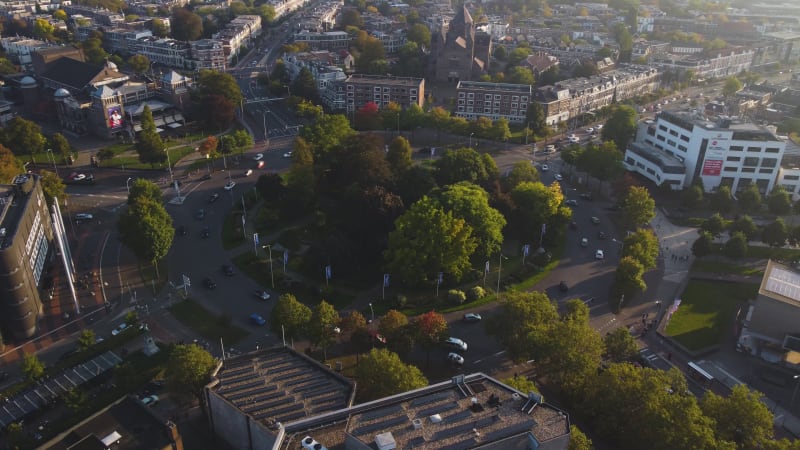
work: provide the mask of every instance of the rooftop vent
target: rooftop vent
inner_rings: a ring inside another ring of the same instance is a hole
[[[311,437],[307,436],[301,440],[301,444],[302,448],[306,450],[328,450],[323,445]]]
[[[512,399],[515,401],[517,401],[521,399],[521,395],[520,394],[515,392],[515,393],[512,394]]]
[[[397,446],[396,442],[391,432],[387,432],[376,435],[375,439],[375,443],[378,449],[379,450],[396,450]]]
[[[413,428],[416,430],[422,429],[423,425],[421,420],[419,419],[413,419],[412,422]]]
[[[433,414],[435,415],[431,415],[429,418],[432,423],[440,423],[442,420],[442,418],[440,414]]]

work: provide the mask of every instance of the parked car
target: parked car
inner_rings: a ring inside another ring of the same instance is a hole
[[[266,324],[266,320],[263,317],[256,313],[254,313],[249,316],[251,322],[259,326],[263,326]]]
[[[208,289],[215,289],[217,286],[215,282],[209,277],[205,277],[203,280],[203,285]]]
[[[571,199],[565,201],[565,205],[569,206],[573,206],[577,207],[578,205],[578,204],[577,200]]]
[[[608,236],[605,232],[601,231],[599,232],[598,233],[598,239],[604,240],[608,238]]]
[[[588,239],[584,237],[584,238],[581,239],[580,245],[583,247],[587,247],[588,245]]]
[[[144,406],[152,406],[157,405],[159,401],[159,397],[156,395],[151,395],[146,397],[141,400]]]
[[[116,336],[118,335],[127,329],[127,324],[123,323],[113,330],[112,331],[112,336]]]
[[[541,167],[541,171],[545,172],[549,171],[549,166],[546,164],[542,164]]]
[[[604,251],[600,249],[597,249],[595,255],[595,259],[601,260],[604,259]]]
[[[593,224],[598,225],[600,224],[600,219],[597,217],[594,216],[590,219]]]
[[[271,296],[270,295],[267,291],[263,290],[254,290],[254,295],[261,300],[269,300]]]
[[[224,185],[224,189],[228,191],[232,190],[235,186],[237,184],[233,181],[229,181]]]
[[[468,347],[467,343],[460,339],[455,337],[448,337],[444,342],[445,346],[453,348],[462,351],[467,351]]]
[[[595,131],[596,130],[592,127],[590,127],[586,129],[586,132],[590,134],[594,133]]]
[[[559,290],[563,292],[566,292],[570,289],[565,281],[561,281],[559,284]]]
[[[284,158],[291,158],[293,154],[292,150],[287,152],[286,151],[283,155]]]
[[[545,147],[545,152],[549,154],[554,153],[556,152],[556,148],[555,145],[550,144]]]
[[[554,179],[557,181],[562,181],[563,179],[562,175],[558,173],[554,175]]]
[[[452,352],[447,355],[447,360],[456,365],[460,366],[464,364],[464,359],[461,355]]]
[[[461,319],[465,322],[470,323],[480,322],[482,319],[481,315],[476,313],[467,313],[463,315],[463,319]]]
[[[223,264],[221,268],[223,272],[226,276],[231,276],[235,275],[235,272],[233,266],[229,264]]]
[[[259,161],[256,166],[257,169],[261,169],[265,166],[265,162],[263,161]]]
[[[253,171],[253,169],[249,169],[245,171],[243,175],[244,176],[246,177],[252,175]]]

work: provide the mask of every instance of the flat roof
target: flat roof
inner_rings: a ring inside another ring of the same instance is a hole
[[[769,260],[766,267],[759,290],[759,294],[794,306],[800,306],[800,272],[782,264]]]
[[[524,93],[531,94],[532,90],[531,85],[521,84],[497,83],[489,82],[459,81],[456,89],[461,89],[480,90],[490,92],[502,91],[509,92]]]
[[[551,442],[547,448],[566,448],[569,440],[569,419],[566,413],[542,401],[541,397],[536,395],[532,398],[482,373],[476,373],[360,405],[319,418],[313,418],[287,426],[286,436],[280,448],[284,450],[296,449],[301,440],[309,436],[328,448],[344,448],[346,439],[354,439],[367,448],[377,448],[376,439],[389,433],[399,449],[411,448],[427,450],[452,449],[471,449],[531,435],[541,444]],[[505,448],[516,448],[510,444]]]
[[[210,385],[210,390],[236,407],[245,414],[268,425],[272,421],[287,423],[325,412],[342,409],[352,404],[354,396],[354,383],[310,358],[287,347],[277,347],[247,354],[225,360],[216,375],[218,383]]]
[[[374,84],[387,85],[393,85],[417,87],[425,80],[422,78],[400,77],[355,74],[349,76],[346,81],[348,84],[365,84],[370,85]]]

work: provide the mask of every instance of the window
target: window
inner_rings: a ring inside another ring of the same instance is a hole
[[[515,109],[518,108],[518,104],[516,103],[512,103],[511,106],[511,108]]]
[[[473,99],[474,97],[474,93],[468,93],[467,96],[468,99]],[[412,91],[411,94],[416,94],[416,90],[414,89],[410,90]]]
[[[465,93],[463,92],[459,92],[458,98],[465,98]]]
[[[463,105],[465,104],[465,100],[461,99],[458,100],[458,105]]]
[[[666,140],[666,138],[665,137],[661,135],[658,135],[656,136],[657,140],[662,141],[662,142]]]
[[[777,159],[775,158],[765,158],[761,160],[761,167],[764,167],[773,168],[777,166]]]
[[[737,172],[737,167],[724,167],[723,171],[724,170],[726,172]]]
[[[743,173],[753,173],[755,172],[755,168],[751,167],[743,167],[741,171]]]
[[[761,168],[760,170],[759,168],[759,173],[766,174],[772,173],[773,171],[773,169],[767,168]]]
[[[515,96],[517,95],[513,96],[512,97],[512,101],[517,102],[519,100],[519,96]]]
[[[659,125],[659,130],[664,131],[668,131],[668,128],[667,127],[663,125]]]
[[[729,151],[743,151],[743,147],[741,146],[730,146],[729,149]]]
[[[494,99],[496,100],[500,100],[501,99],[501,95],[494,95]]]
[[[472,100],[468,100],[467,103],[467,105],[471,105],[470,106],[474,104],[474,101]]]
[[[645,167],[642,163],[638,162],[637,161],[636,166],[639,168],[644,169]]]
[[[528,96],[522,96],[521,99],[522,102],[527,102],[528,100]]]
[[[746,167],[754,167],[758,165],[759,159],[756,157],[745,157],[744,160],[743,165]]]
[[[649,139],[646,139],[645,142],[650,145],[653,145],[653,141]]]
[[[796,185],[790,184],[782,184],[781,186],[788,192],[790,193],[795,192],[796,188]]]
[[[669,145],[673,147],[676,145],[676,142],[672,140],[668,140],[667,143]]]
[[[498,101],[494,102],[494,107],[496,107],[496,108],[500,106],[500,102],[496,102]]]
[[[741,159],[742,158],[738,157],[731,156],[726,158],[726,161],[735,162],[737,162],[741,160]]]
[[[785,180],[791,180],[793,181],[800,180],[800,175],[787,175],[782,178]]]
[[[677,148],[682,151],[685,152],[687,151],[687,147],[683,145],[679,145],[681,144],[677,145]]]
[[[779,148],[769,147],[765,149],[766,154],[767,153],[779,153],[780,151],[780,149]]]
[[[648,168],[647,167],[646,172],[651,175],[655,175],[655,171],[652,169]]]
[[[679,135],[677,131],[673,130],[669,130],[669,134],[676,137]]]
[[[491,101],[492,99],[492,95],[490,94],[485,94],[484,98],[486,99],[484,100],[488,100]]]
[[[655,144],[655,146],[657,149],[662,150],[664,149],[662,145],[658,144]]]
[[[760,152],[761,150],[761,148],[757,147],[748,147],[747,150],[747,152]]]
[[[684,135],[680,135],[680,139],[686,142],[689,142],[690,140],[690,138],[689,137]]]

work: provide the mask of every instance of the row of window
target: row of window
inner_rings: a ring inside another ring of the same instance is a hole
[[[755,173],[756,171],[755,167],[742,167],[740,171],[742,173]],[[774,170],[769,168],[762,168],[758,170],[758,173],[765,174],[770,174],[774,172]],[[724,167],[723,170],[725,172],[739,172],[739,168],[734,166],[735,167]]]
[[[526,114],[526,110],[519,110],[513,109],[508,111],[507,115],[512,116],[517,116],[521,118],[524,118]],[[473,107],[458,106],[458,112],[476,113],[480,113],[480,109],[473,109]],[[490,114],[504,114],[501,109],[495,108],[483,108],[483,115]]]
[[[509,104],[510,103],[504,102],[498,102],[484,101],[483,104],[484,107],[498,107],[509,108]],[[527,103],[511,103],[510,108],[515,109],[520,109],[527,110]],[[472,100],[467,100],[466,105],[472,106],[476,103],[480,106],[480,102],[475,102]],[[463,105],[465,104],[465,100],[459,98],[458,105]]]
[[[666,132],[675,137],[680,137],[680,139],[686,142],[690,142],[690,137],[686,135],[680,134],[677,131],[669,129],[669,128],[662,124],[659,125],[659,130]]]
[[[519,101],[526,102],[528,101],[528,96],[524,96],[512,95],[514,96],[495,94],[484,94],[484,99],[489,101],[493,99],[496,100],[503,100],[508,101],[510,97],[510,99],[515,102]],[[466,93],[466,99],[474,99],[476,94],[469,92],[471,93]],[[457,97],[461,99],[465,98],[465,93],[460,91]],[[478,97],[481,95],[479,93]]]
[[[776,147],[769,147],[763,150],[767,153],[779,153],[780,149]],[[747,152],[761,152],[763,148],[759,147],[749,146],[747,148]],[[728,151],[743,151],[745,147],[741,146],[730,146]]]
[[[778,162],[778,158],[766,158],[760,159],[757,157],[746,157],[742,160],[742,158],[737,156],[727,156],[726,161],[732,162],[736,162],[743,161],[743,167],[755,167],[759,166],[759,160],[761,167],[768,167],[773,168],[777,166]]]

